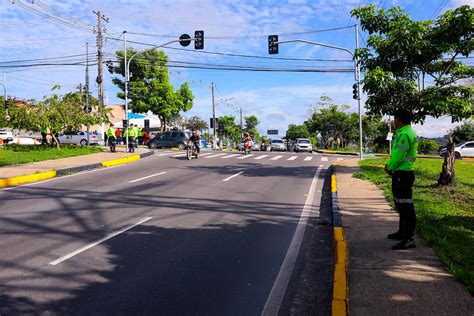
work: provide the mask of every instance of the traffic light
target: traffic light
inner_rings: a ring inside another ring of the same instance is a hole
[[[109,72],[110,73],[112,74],[114,70],[114,68],[113,64],[111,60],[107,60],[109,61],[106,61],[106,65]]]
[[[223,123],[219,123],[218,126],[218,131],[223,132],[224,130],[224,124]]]
[[[218,127],[219,123],[218,120],[219,122],[218,118],[215,118],[215,123],[217,124],[214,124],[213,119],[211,116],[210,121],[210,128],[214,128],[214,126]]]
[[[353,88],[353,99],[358,100],[359,100],[359,96],[360,98],[359,94],[358,85],[357,83],[352,86]]]
[[[278,35],[272,35],[268,36],[268,46],[269,54],[278,54],[279,50],[278,45]]]
[[[204,47],[204,31],[195,31],[195,35],[194,48],[197,49],[203,49]]]

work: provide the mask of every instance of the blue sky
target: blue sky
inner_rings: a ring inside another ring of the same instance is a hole
[[[129,31],[127,40],[158,45],[185,33],[193,34],[195,30],[205,30],[205,51],[268,57],[266,36],[270,34],[280,34],[280,40],[302,39],[346,47],[353,50],[355,46],[354,27],[328,32],[316,32],[319,30],[352,26],[357,22],[348,13],[355,7],[371,3],[386,8],[397,5],[405,9],[416,19],[424,20],[432,18],[446,10],[465,4],[472,4],[472,0],[378,0],[374,1],[354,0],[337,0],[239,1],[235,0],[217,1],[208,0],[192,1],[147,1],[103,0],[37,1],[33,5],[30,0],[22,0],[24,6],[48,13],[45,8],[50,7],[67,15],[66,20],[79,25],[96,25],[97,17],[91,12],[99,10],[110,19],[105,26],[108,32],[104,44],[105,60],[123,47],[121,34],[123,30]],[[217,105],[217,115],[238,115],[237,109],[243,107],[244,115],[255,114],[261,119],[260,130],[279,129],[282,136],[289,123],[301,123],[307,118],[310,105],[315,104],[322,95],[330,96],[338,103],[351,105],[350,111],[357,111],[356,103],[352,98],[352,87],[355,76],[351,73],[303,73],[223,71],[177,68],[171,68],[172,81],[176,88],[184,81],[188,81],[196,98],[194,108],[184,116],[198,115],[207,119],[211,116],[211,81],[216,85],[216,103],[229,98],[234,99]],[[3,0],[1,4],[0,41],[0,62],[85,54],[85,45],[89,41],[89,53],[93,54],[96,50],[95,36],[91,31],[79,30],[44,17],[9,1]],[[190,46],[186,50],[164,49],[172,61],[235,66],[282,68],[347,69],[353,66],[348,53],[311,45],[291,43],[280,46],[280,54],[274,56],[301,59],[314,59],[310,61],[279,60],[261,59],[198,53]],[[53,85],[60,84],[66,93],[84,81],[85,66],[43,66],[35,68],[2,68],[9,95],[21,98],[40,98],[48,93]],[[440,136],[453,126],[448,118],[430,119],[423,126],[416,126],[417,131],[424,136]],[[110,75],[104,70],[106,94],[110,104],[123,103],[116,96],[117,90],[111,81]],[[98,67],[90,67],[91,91],[96,95],[97,88],[94,83]],[[362,47],[368,35],[363,33],[359,36]],[[129,44],[137,49],[142,49],[148,46],[136,44]],[[179,44],[173,44],[169,47],[180,48]],[[75,60],[86,57],[70,57]],[[131,33],[142,33],[148,36]]]

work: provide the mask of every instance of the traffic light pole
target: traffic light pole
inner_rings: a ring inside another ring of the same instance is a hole
[[[336,46],[318,42],[304,40],[298,39],[294,40],[278,41],[278,37],[272,34],[269,38],[269,46],[270,44],[269,51],[272,54],[278,53],[278,44],[293,43],[303,43],[320,46],[341,50],[347,52],[351,55],[354,60],[354,71],[358,94],[357,101],[358,99],[359,130],[359,139],[360,159],[363,159],[362,129],[362,115],[361,111],[360,90],[360,66],[358,61],[355,57],[355,53],[348,48]],[[358,49],[358,27],[359,26],[355,25],[356,41],[356,49]]]

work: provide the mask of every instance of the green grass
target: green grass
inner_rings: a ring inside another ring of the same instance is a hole
[[[470,293],[474,295],[474,162],[464,161],[455,161],[455,168],[457,187],[434,187],[441,171],[443,161],[431,159],[418,159],[415,165],[415,172],[416,178],[413,197],[417,215],[417,231],[433,248],[451,273],[466,286]],[[381,188],[393,207],[393,197],[391,191],[391,179],[384,173],[383,168],[388,159],[367,159],[360,162],[362,172],[355,173],[354,177],[371,181]]]
[[[34,145],[7,145],[9,146],[0,147],[0,167],[19,164],[64,158],[95,153],[102,151],[100,147],[81,147],[69,145],[62,145],[60,150],[58,150],[54,147]]]

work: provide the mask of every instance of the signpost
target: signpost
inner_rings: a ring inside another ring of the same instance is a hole
[[[279,135],[278,130],[267,130],[267,135],[278,135],[278,133]]]

